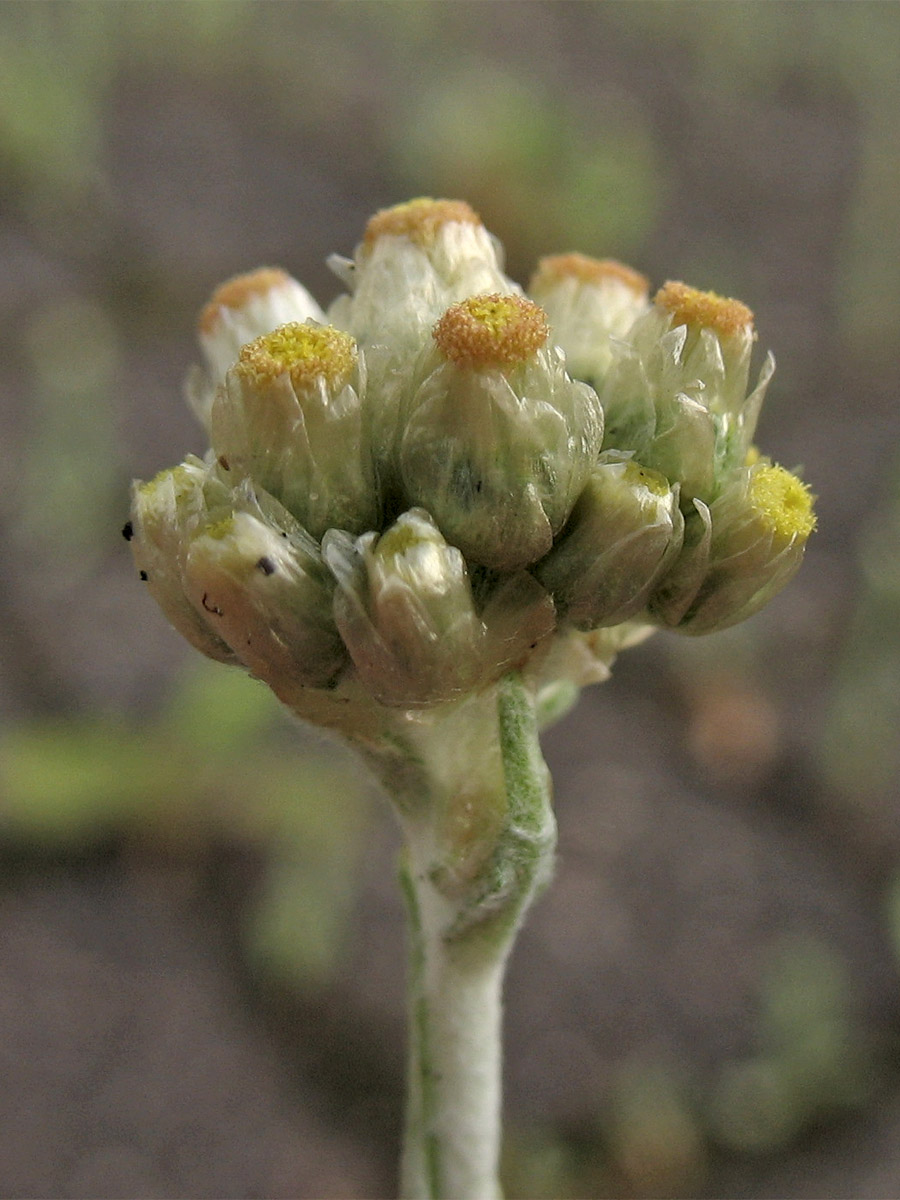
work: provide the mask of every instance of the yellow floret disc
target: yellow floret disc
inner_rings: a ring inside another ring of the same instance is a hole
[[[675,325],[685,325],[702,328],[711,328],[721,335],[733,335],[752,325],[753,317],[751,310],[740,301],[723,297],[712,292],[703,292],[680,282],[669,281],[661,287],[654,298],[656,306],[671,313]]]
[[[295,386],[304,386],[322,377],[330,388],[340,387],[349,377],[357,358],[356,343],[350,335],[333,327],[302,323],[290,323],[245,345],[240,352],[239,369],[259,383],[264,383],[288,373]]]
[[[644,467],[633,460],[625,462],[624,471],[624,480],[632,486],[644,486],[653,494],[659,496],[665,496],[671,491],[669,483],[665,476],[652,469]]]
[[[468,368],[510,366],[527,361],[546,341],[550,333],[545,312],[531,301],[516,295],[491,294],[472,297],[449,308],[433,327],[434,340],[444,355],[459,366]]]
[[[413,547],[423,542],[422,534],[406,522],[396,524],[382,534],[377,543],[377,550],[384,556],[398,556],[404,554]]]
[[[766,465],[753,471],[750,480],[750,500],[756,510],[777,535],[787,540],[795,538],[805,541],[816,527],[816,519],[813,510],[813,497],[807,485],[790,472],[776,465]]]

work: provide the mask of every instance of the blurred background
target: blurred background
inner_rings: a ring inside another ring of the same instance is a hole
[[[509,1197],[900,1197],[900,741],[900,479],[897,357],[900,346],[900,7],[877,3],[320,2],[6,2],[0,9],[0,1008],[0,1194],[21,1197],[375,1197],[394,1193],[404,1048],[402,912],[394,884],[397,839],[389,812],[349,759],[291,725],[261,686],[196,656],[168,627],[136,579],[121,534],[131,481],[205,448],[180,395],[197,311],[223,277],[263,264],[283,264],[327,304],[339,288],[323,264],[329,251],[350,254],[373,210],[418,194],[467,198],[507,246],[509,273],[525,282],[538,255],[577,249],[746,300],[778,362],[759,441],[778,462],[801,467],[819,498],[820,527],[799,577],[769,609],[738,630],[695,641],[662,634],[629,654],[546,740],[561,827],[558,878],[529,921],[511,965],[507,1004],[505,1181]]]

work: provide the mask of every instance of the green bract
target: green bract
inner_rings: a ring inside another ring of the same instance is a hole
[[[653,308],[636,322],[626,341],[620,344],[601,391],[607,421],[603,449],[631,450],[642,463],[681,483],[682,502],[698,497],[710,503],[732,469],[742,465],[750,448],[761,405],[775,366],[771,354],[765,359],[756,387],[747,395],[751,353],[755,339],[751,312],[740,303],[669,282],[658,292]]]
[[[334,581],[325,569],[318,546],[301,528],[279,528],[272,516],[267,520],[240,510],[192,537],[185,560],[185,585],[189,598],[240,660],[253,674],[276,687],[296,683],[320,688],[331,684],[347,660],[347,653],[331,621],[331,603]]]
[[[671,565],[682,544],[684,520],[677,504],[678,492],[663,476],[613,452],[602,454],[575,507],[567,529],[549,555],[534,570],[539,579],[555,598],[560,612],[579,629],[588,630],[620,623],[642,612],[656,583]]]
[[[695,512],[688,517],[683,555],[650,603],[651,611],[666,624],[696,635],[731,626],[756,612],[792,578],[801,564],[806,541],[815,524],[808,490],[794,475],[763,460],[735,472],[709,508],[698,501]]]
[[[446,700],[469,691],[478,679],[483,628],[476,613],[463,554],[448,544],[426,512],[414,509],[400,517],[384,534],[367,533],[354,542],[342,532],[330,531],[324,543],[325,558],[338,581],[335,613],[337,624],[361,677],[377,699],[386,704],[417,705]]]
[[[184,570],[188,546],[193,533],[209,520],[207,489],[215,480],[206,464],[190,455],[180,466],[162,472],[147,484],[136,483],[132,490],[131,520],[126,527],[126,536],[131,537],[134,558],[142,579],[172,625],[196,648],[210,657],[225,662],[237,661],[227,644],[219,637],[202,613],[197,612],[185,591]],[[220,501],[227,498],[227,489],[219,487]]]
[[[380,728],[387,714],[450,705],[519,668],[552,712],[581,684],[603,676],[615,654],[655,624],[695,634],[721,628],[757,610],[795,571],[814,523],[808,492],[794,476],[755,457],[752,436],[773,363],[769,355],[755,387],[747,391],[754,334],[751,312],[739,303],[670,282],[649,303],[645,278],[622,264],[570,254],[543,259],[531,285],[533,300],[503,273],[502,250],[467,204],[419,199],[375,214],[353,258],[332,261],[349,290],[324,314],[302,286],[281,270],[266,268],[223,284],[200,315],[200,338],[205,364],[189,377],[190,399],[211,434],[211,451],[135,488],[130,526],[136,563],[167,617],[192,644],[214,658],[245,665],[305,717],[352,732]]]
[[[596,458],[602,434],[602,413],[594,390],[569,378],[562,357],[555,349],[546,347],[546,325],[540,325],[538,349],[517,344],[540,309],[520,297],[492,297],[486,320],[497,317],[495,310],[505,308],[496,337],[485,337],[485,345],[474,347],[462,336],[471,332],[458,318],[471,316],[472,300],[450,308],[436,328],[441,341],[421,360],[417,373],[420,380],[406,403],[397,452],[398,473],[405,495],[431,512],[446,535],[474,563],[505,572],[528,566],[546,554],[570,513]],[[490,358],[496,340],[514,333],[507,361]]]

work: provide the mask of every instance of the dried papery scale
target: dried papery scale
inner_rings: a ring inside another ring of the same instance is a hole
[[[624,264],[571,252],[542,259],[526,293],[504,274],[502,248],[465,202],[422,198],[374,214],[352,258],[329,260],[349,290],[325,311],[281,268],[262,268],[225,282],[200,312],[201,366],[189,374],[188,398],[211,437],[210,451],[135,487],[128,536],[138,571],[169,620],[197,649],[262,679],[296,715],[340,735],[361,754],[387,792],[406,840],[402,874],[410,931],[410,1066],[401,1191],[409,1198],[485,1200],[498,1196],[501,990],[504,966],[524,912],[551,875],[556,831],[537,731],[568,711],[582,686],[605,679],[617,654],[661,627],[689,634],[712,632],[756,612],[796,571],[815,523],[809,490],[797,477],[763,457],[753,443],[758,414],[774,365],[770,354],[750,387],[753,316],[743,304],[670,281],[650,301],[648,280]]]

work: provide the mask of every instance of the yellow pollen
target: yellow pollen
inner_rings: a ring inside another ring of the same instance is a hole
[[[609,259],[598,259],[576,252],[541,258],[529,286],[529,291],[555,284],[569,278],[588,284],[600,284],[607,280],[614,280],[623,284],[640,297],[646,297],[649,289],[649,280],[639,272],[615,260]]]
[[[283,269],[267,267],[233,277],[220,285],[213,293],[209,301],[201,311],[198,320],[198,328],[201,333],[211,333],[220,318],[222,308],[240,310],[253,298],[283,286],[291,279]]]
[[[210,525],[204,526],[197,536],[207,537],[214,540],[223,540],[233,534],[235,526],[234,516],[230,516]]]
[[[421,246],[430,246],[443,225],[453,222],[481,225],[481,221],[477,213],[464,201],[436,200],[429,198],[419,198],[396,206],[378,211],[369,221],[364,234],[363,244],[366,250],[370,250],[375,242],[383,236],[395,236],[404,237]]]
[[[753,470],[750,480],[750,501],[755,509],[776,535],[786,540],[797,538],[804,542],[816,527],[816,519],[813,510],[813,497],[807,485],[794,475],[780,466],[768,465]]]
[[[168,468],[161,471],[149,481],[140,485],[139,492],[147,501],[151,500],[153,494],[165,486],[171,481],[176,490],[176,498],[180,497],[185,491],[198,488],[197,473],[183,463],[173,468]]]
[[[550,333],[545,312],[531,301],[516,295],[492,294],[475,296],[448,308],[432,329],[433,337],[441,352],[460,367],[467,368],[512,366],[527,361],[546,341]]]
[[[415,546],[421,544],[424,540],[420,534],[407,523],[398,523],[387,530],[377,541],[377,551],[384,556],[400,556]]]
[[[357,360],[356,344],[351,336],[330,326],[320,326],[303,323],[289,323],[242,347],[237,369],[258,384],[265,384],[288,373],[294,386],[304,387],[323,377],[328,386],[335,390],[346,382]]]
[[[655,297],[655,304],[673,315],[673,324],[712,328],[721,335],[733,335],[752,325],[753,317],[752,311],[739,301],[722,297],[712,292],[702,292],[683,283],[669,281],[661,287]]]
[[[625,465],[624,478],[627,483],[633,486],[643,485],[653,494],[659,496],[666,496],[670,491],[668,480],[659,472],[642,466],[633,460],[628,460]]]

